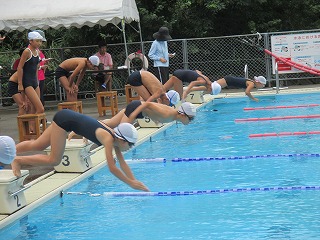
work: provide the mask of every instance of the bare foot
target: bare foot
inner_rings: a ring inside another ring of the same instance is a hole
[[[22,176],[21,175],[21,173],[20,169],[21,171],[21,166],[17,159],[16,159],[11,163],[12,171],[13,169],[13,174],[18,177]]]

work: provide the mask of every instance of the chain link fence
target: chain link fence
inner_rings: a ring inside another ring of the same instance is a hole
[[[272,66],[271,57],[265,54],[261,49],[271,49],[271,43],[270,36],[275,35],[289,34],[292,32],[283,32],[279,33],[264,33],[259,41],[260,49],[250,44],[245,44],[252,42],[258,43],[258,38],[257,34],[205,38],[172,40],[168,43],[169,53],[176,53],[175,57],[170,59],[170,73],[177,69],[185,69],[200,70],[213,81],[230,74],[238,76],[245,76],[244,68],[247,64],[249,72],[249,78],[258,75],[264,75],[269,81],[269,86],[275,86],[275,76],[272,72]],[[46,57],[55,59],[49,63],[49,68],[47,72],[45,96],[47,100],[57,100],[61,99],[59,84],[54,77],[54,71],[60,63],[66,59],[76,57],[89,57],[98,51],[98,46],[85,46],[81,47],[69,47],[53,49],[42,49]],[[0,100],[8,97],[7,84],[11,70],[12,63],[19,57],[18,51],[13,51],[9,52],[0,52],[1,77]],[[289,74],[281,74],[280,78],[282,85],[290,85],[318,83],[320,77],[305,73],[293,73]],[[126,59],[125,44],[109,44],[107,50],[111,54],[113,61],[115,67],[124,66]],[[79,98],[94,97],[95,89],[94,85],[95,79],[93,75],[86,74],[79,87]],[[149,64],[148,70],[154,73],[153,62],[147,56],[151,46],[152,41],[140,43],[127,43],[128,54],[142,51],[142,46]],[[117,90],[119,94],[124,94],[124,87],[127,82],[129,71],[124,71],[126,70],[113,73],[113,89]],[[141,58],[136,61],[131,61],[131,67],[136,68],[142,68],[142,63]],[[301,31],[293,33],[310,33],[316,31]]]

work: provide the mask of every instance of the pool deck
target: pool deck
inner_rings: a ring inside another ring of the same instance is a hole
[[[25,167],[22,169],[28,169],[30,173],[25,182],[25,186],[32,186],[24,192],[26,197],[27,205],[21,209],[10,215],[0,215],[0,229],[10,224],[16,220],[52,198],[59,195],[63,191],[71,187],[80,181],[90,176],[102,168],[106,165],[104,149],[100,147],[94,150],[96,152],[91,157],[93,167],[83,173],[56,173],[52,167],[42,167],[38,168],[30,167]],[[17,111],[17,106],[4,107],[0,106],[0,135],[10,135],[17,143],[19,138],[16,121]],[[166,124],[159,128],[137,128],[138,132],[138,145],[149,139],[160,131],[163,131],[174,123],[174,122]],[[204,96],[204,104],[210,102],[215,98],[220,98],[245,97],[243,90],[230,89],[226,90],[224,89],[221,94],[214,97],[209,95]],[[320,85],[297,86],[291,86],[287,89],[280,90],[280,94],[316,92],[320,92]],[[99,119],[110,118],[111,116],[109,112],[106,117],[98,117],[98,115],[95,98],[88,100],[83,100],[83,113]],[[57,106],[58,102],[47,102],[45,112],[49,121],[51,121],[54,114],[57,110]],[[272,95],[276,94],[275,90],[271,90],[269,91],[259,91],[253,92],[254,96]],[[126,106],[125,97],[121,96],[119,99],[119,110],[123,109]],[[6,169],[10,169],[9,165],[3,165]],[[11,124],[13,120],[15,124]]]

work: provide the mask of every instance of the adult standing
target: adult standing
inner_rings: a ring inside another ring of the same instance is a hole
[[[98,44],[99,49],[97,53],[95,55],[99,57],[100,62],[99,66],[99,70],[108,70],[113,68],[113,62],[111,54],[107,53],[107,46],[106,42],[102,41],[101,40]],[[112,73],[110,72],[108,73],[98,73],[96,77],[97,83],[101,83],[98,85],[101,85],[102,88],[106,89],[106,91],[111,91],[112,89]],[[101,87],[100,86],[96,86],[96,88],[99,87]]]
[[[168,52],[168,48],[167,41],[172,39],[172,38],[169,33],[169,31],[167,27],[160,27],[159,31],[153,34],[153,36],[155,40],[152,44],[152,45],[148,54],[149,58],[154,61],[154,68],[156,77],[160,80],[162,84],[165,84],[169,78],[169,57],[174,57],[174,54],[169,54]]]

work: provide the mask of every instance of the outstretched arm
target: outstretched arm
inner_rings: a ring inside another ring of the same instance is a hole
[[[197,91],[194,89],[193,88],[200,85],[205,85],[205,80],[201,78],[201,79],[194,81],[193,81],[189,84],[187,88],[183,93],[182,99],[185,99],[190,92],[193,91]]]
[[[135,178],[130,168],[127,163],[126,163],[120,150],[118,147],[115,147],[115,149],[116,155],[120,165],[121,170],[125,173],[124,174],[117,168],[121,174],[125,177],[124,180],[118,177],[119,179],[125,182],[131,187],[134,189],[145,191],[149,191],[149,189],[141,182],[135,179]],[[115,166],[115,162],[113,160],[113,162]],[[109,161],[108,164],[109,166]]]
[[[69,81],[69,87],[71,87],[74,81],[74,80],[78,74],[85,69],[86,63],[85,61],[81,61],[77,66],[76,68],[69,77],[68,79]],[[83,75],[79,82],[79,80],[80,76],[79,75],[77,82],[77,84],[79,84],[83,77]]]
[[[138,107],[130,114],[129,119],[130,123],[132,123],[142,111],[152,105],[152,103],[148,102],[142,102],[142,104]]]
[[[147,99],[146,102],[152,102],[158,99],[158,97],[159,99],[161,95],[165,93],[164,89],[160,89],[158,90]]]
[[[120,150],[118,147],[114,146],[114,141],[115,141],[111,135],[106,131],[100,128],[101,129],[97,129],[96,134],[97,139],[101,142],[105,149],[105,153],[108,167],[110,172],[114,175],[119,179],[127,184],[131,187],[138,190],[149,191],[147,187],[142,183],[135,179],[135,178],[129,167],[126,163]],[[115,152],[120,164],[121,170],[116,166],[116,163],[113,156],[113,152],[112,151],[114,147],[115,151]]]
[[[247,87],[245,91],[245,94],[251,99],[255,101],[259,101],[258,99],[254,97],[251,93],[251,91],[254,87],[254,83],[250,82]]]

